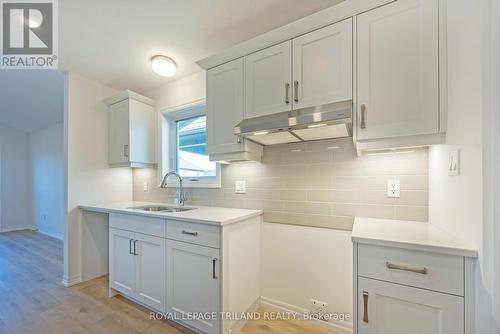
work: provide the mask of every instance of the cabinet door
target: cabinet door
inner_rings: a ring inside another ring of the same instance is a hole
[[[358,278],[358,334],[439,334],[455,334],[464,333],[464,298],[446,294],[365,278]]]
[[[181,318],[188,315],[188,311],[197,314],[208,312],[220,313],[220,290],[219,269],[219,250],[212,248],[167,239],[167,312],[171,312]],[[184,322],[193,327],[205,333],[219,333],[220,322],[218,319],[202,318],[192,320],[185,320]]]
[[[133,246],[134,234],[133,232],[126,231],[110,228],[109,233],[109,261],[110,287],[119,291],[128,296],[134,297],[135,287],[135,257],[132,250]]]
[[[129,100],[125,100],[110,106],[109,115],[109,164],[120,164],[129,162],[129,153],[130,149],[129,144],[130,135],[129,126]]]
[[[233,129],[243,118],[243,57],[207,71],[207,150],[209,154],[239,152],[243,150],[243,143],[234,134]]]
[[[245,118],[251,118],[291,110],[291,41],[288,41],[249,55],[245,57]]]
[[[297,109],[352,99],[352,19],[348,19],[336,24],[308,33],[293,40],[293,85],[294,109]]]
[[[136,233],[134,249],[136,257],[136,298],[144,304],[158,311],[164,312],[165,306],[165,239]]]
[[[361,14],[357,18],[357,108],[358,112],[357,135],[360,140],[435,133],[439,132],[438,84],[438,0],[400,0]]]
[[[131,99],[129,99],[129,110],[130,138],[129,161],[136,163],[141,163],[150,164],[156,162],[155,155],[155,137],[156,115],[155,108],[142,102]]]

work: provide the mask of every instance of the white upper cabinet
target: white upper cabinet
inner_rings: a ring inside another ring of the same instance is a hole
[[[241,139],[234,135],[234,128],[244,117],[244,97],[243,93],[244,81],[243,57],[211,69],[207,71],[207,150],[210,156],[210,160],[215,161],[224,160],[228,161],[235,160],[255,160],[260,161],[262,154],[262,148],[255,144]]]
[[[291,69],[291,61],[292,57],[291,50],[292,41],[287,41],[282,43],[251,54],[245,57],[245,118],[251,118],[291,110],[291,84],[292,80]]]
[[[150,167],[156,163],[155,142],[156,113],[153,100],[130,91],[125,91],[105,101],[109,106],[109,165],[112,167]]]
[[[319,29],[296,38],[251,54],[245,57],[245,118],[250,118],[303,108],[352,99],[352,19],[348,19],[341,22]]]
[[[415,135],[434,134],[439,132],[439,74],[438,67],[439,57],[438,0],[400,0],[361,14],[357,18],[357,140],[365,140]]]
[[[242,144],[234,134],[232,129],[244,118],[243,105],[243,59],[238,59],[212,69],[207,72],[207,149],[209,153],[234,152],[242,149]]]
[[[352,99],[352,18],[309,33],[293,39],[293,108],[297,109]]]

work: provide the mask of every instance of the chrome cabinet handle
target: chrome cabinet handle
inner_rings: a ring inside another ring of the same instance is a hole
[[[364,306],[363,315],[363,321],[364,323],[368,323],[369,322],[368,315],[368,300],[369,296],[368,292],[364,291],[363,292],[363,302]]]
[[[366,106],[367,105],[363,104],[361,106],[361,118],[360,127],[361,129],[365,129],[366,127]]]
[[[191,232],[184,230],[182,230],[182,234],[194,236],[198,236],[198,232]]]
[[[217,275],[216,274],[216,263],[218,259],[216,258],[215,257],[212,261],[213,269],[213,279],[218,279]]]
[[[412,272],[424,275],[427,275],[428,273],[428,269],[425,267],[419,268],[415,267],[411,267],[407,266],[399,265],[388,262],[386,262],[386,267],[389,269],[394,270],[398,270]]]
[[[132,248],[132,243],[133,239],[129,239],[129,254],[133,255]]]
[[[294,100],[295,102],[299,102],[298,91],[299,82],[296,79],[294,82]]]
[[[124,145],[124,156],[128,158],[129,156],[129,145]]]
[[[290,103],[289,95],[290,91],[290,85],[289,83],[285,83],[285,103],[288,104]]]
[[[139,255],[137,252],[137,247],[136,245],[138,240],[134,240],[133,247],[133,255]]]

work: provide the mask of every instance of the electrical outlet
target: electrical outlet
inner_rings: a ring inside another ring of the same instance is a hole
[[[235,183],[235,193],[242,194],[246,193],[246,180],[236,180]]]
[[[147,181],[144,181],[143,184],[143,190],[144,192],[148,192],[149,185]]]
[[[328,303],[323,301],[321,301],[314,299],[310,299],[311,305],[322,310],[328,307]]]
[[[398,179],[389,179],[387,183],[387,197],[392,198],[400,198],[400,180]]]

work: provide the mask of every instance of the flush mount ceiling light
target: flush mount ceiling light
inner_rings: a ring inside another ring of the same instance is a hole
[[[176,65],[175,61],[170,58],[165,56],[158,55],[153,57],[152,57],[151,61],[152,71],[161,76],[170,77],[175,75],[176,73]]]

